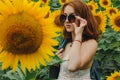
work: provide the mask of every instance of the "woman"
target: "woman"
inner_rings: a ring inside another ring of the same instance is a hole
[[[74,0],[64,4],[61,10],[60,20],[64,27],[63,34],[64,38],[67,42],[65,48],[61,48],[57,53],[58,57],[65,61],[64,62],[60,64],[60,70],[58,78],[58,80],[92,80],[90,76],[90,71],[93,61],[95,53],[96,55],[96,50],[98,45],[97,44],[97,40],[99,35],[98,26],[90,10],[85,3],[84,3],[80,0]]]

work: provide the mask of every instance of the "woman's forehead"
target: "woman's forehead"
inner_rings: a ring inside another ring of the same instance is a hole
[[[64,13],[68,14],[75,13],[74,8],[72,6],[68,5],[64,8]]]

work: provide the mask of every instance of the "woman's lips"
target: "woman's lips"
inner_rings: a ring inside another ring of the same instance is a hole
[[[70,28],[72,26],[70,25],[66,25],[66,28]]]

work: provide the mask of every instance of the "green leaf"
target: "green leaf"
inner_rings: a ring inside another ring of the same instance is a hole
[[[16,70],[16,71],[21,79],[22,80],[26,79],[25,78],[25,75],[20,66],[19,64]]]
[[[12,70],[8,71],[7,72],[7,73],[2,76],[9,78],[11,80],[22,80],[19,76],[19,75],[14,72]]]
[[[63,62],[63,60],[62,60],[56,55],[53,57],[51,57],[51,62],[46,64],[48,65],[46,66],[51,66],[57,64],[59,64]]]
[[[24,80],[35,80],[36,78],[37,71],[35,71],[31,70],[29,73],[28,70]]]

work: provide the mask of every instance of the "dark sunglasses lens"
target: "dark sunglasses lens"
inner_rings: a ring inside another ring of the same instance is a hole
[[[60,22],[64,23],[66,19],[66,15],[62,14],[60,16]]]
[[[68,16],[68,21],[71,23],[75,22],[75,15],[72,15],[72,14]]]

